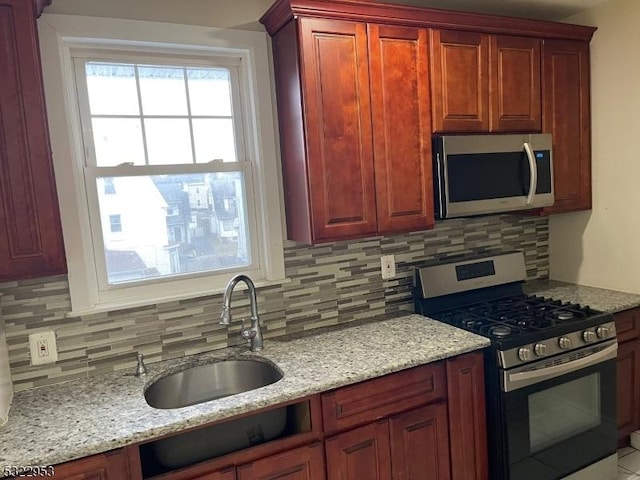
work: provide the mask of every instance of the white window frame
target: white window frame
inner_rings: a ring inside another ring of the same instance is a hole
[[[281,204],[278,176],[271,78],[268,61],[267,35],[263,32],[243,31],[141,21],[45,14],[38,21],[43,72],[55,171],[64,237],[73,315],[87,314],[198,297],[222,292],[227,282],[237,271],[190,275],[180,279],[165,278],[152,283],[144,282],[124,288],[106,288],[99,274],[104,257],[94,246],[103,240],[92,237],[91,210],[96,208],[85,193],[85,189],[96,189],[95,174],[90,167],[85,167],[85,152],[79,102],[76,90],[74,57],[100,52],[108,56],[112,50],[140,55],[151,54],[194,58],[212,56],[240,59],[240,92],[242,99],[245,156],[252,161],[221,164],[220,169],[238,171],[240,163],[245,176],[250,175],[253,181],[253,189],[247,189],[247,205],[255,210],[255,225],[248,225],[256,243],[253,255],[259,256],[253,268],[242,269],[258,286],[285,282]],[[157,167],[164,173],[165,167]]]

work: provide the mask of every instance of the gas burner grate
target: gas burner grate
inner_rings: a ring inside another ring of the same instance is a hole
[[[583,307],[579,305],[536,296],[517,295],[505,298],[463,306],[433,315],[434,318],[473,332],[499,340],[516,338],[528,334],[545,331],[551,331],[555,328],[583,320],[596,313],[588,307]]]

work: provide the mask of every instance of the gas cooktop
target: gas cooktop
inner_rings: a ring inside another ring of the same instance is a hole
[[[553,336],[557,336],[598,325],[602,322],[603,313],[586,306],[535,296],[530,296],[522,294],[448,309],[440,312],[429,313],[430,317],[458,327],[490,338],[495,347],[501,350],[527,343],[532,343]]]
[[[414,281],[415,312],[490,338],[501,367],[508,368],[614,339],[616,334],[612,315],[595,310],[587,306],[542,297],[525,295],[521,289],[526,277],[524,258],[521,252],[508,252],[487,256],[475,257],[416,267]]]

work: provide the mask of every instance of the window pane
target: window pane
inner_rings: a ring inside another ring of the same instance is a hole
[[[215,116],[232,116],[230,78],[228,69],[217,68],[215,69],[188,69],[187,72],[189,91],[190,103],[192,115]]]
[[[148,67],[138,67],[143,113],[145,115],[188,115],[187,107],[184,74],[184,70],[181,68],[161,67],[152,66]]]
[[[220,159],[227,162],[233,162],[237,161],[233,125],[232,119],[193,119],[193,125],[194,139],[197,163],[205,163],[215,160]]]
[[[151,165],[185,164],[189,163],[193,163],[193,159],[189,126],[189,121],[186,119],[145,119],[145,125],[149,163]]]
[[[185,273],[212,271],[249,265],[251,260],[245,203],[243,175],[240,171],[222,173],[163,175],[126,177],[112,177],[116,194],[104,194],[104,178],[97,178],[100,213],[108,280],[109,285],[148,278],[167,277]]]
[[[140,120],[128,118],[92,118],[93,135],[97,166],[115,166],[126,162],[130,162],[136,165],[145,165],[145,159],[141,129]]]
[[[92,115],[139,115],[139,108],[134,68],[132,65],[128,65],[101,63],[85,63],[85,69],[89,98],[90,111]]]

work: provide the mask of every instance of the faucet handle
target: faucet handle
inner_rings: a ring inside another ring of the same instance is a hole
[[[248,341],[253,339],[256,335],[257,333],[256,329],[251,327],[249,328],[245,328],[245,320],[244,318],[242,319],[241,336],[242,338]]]
[[[144,357],[142,353],[138,352],[137,354],[137,358],[138,364],[137,364],[135,376],[138,377],[145,376],[147,373],[147,369],[144,363]]]

